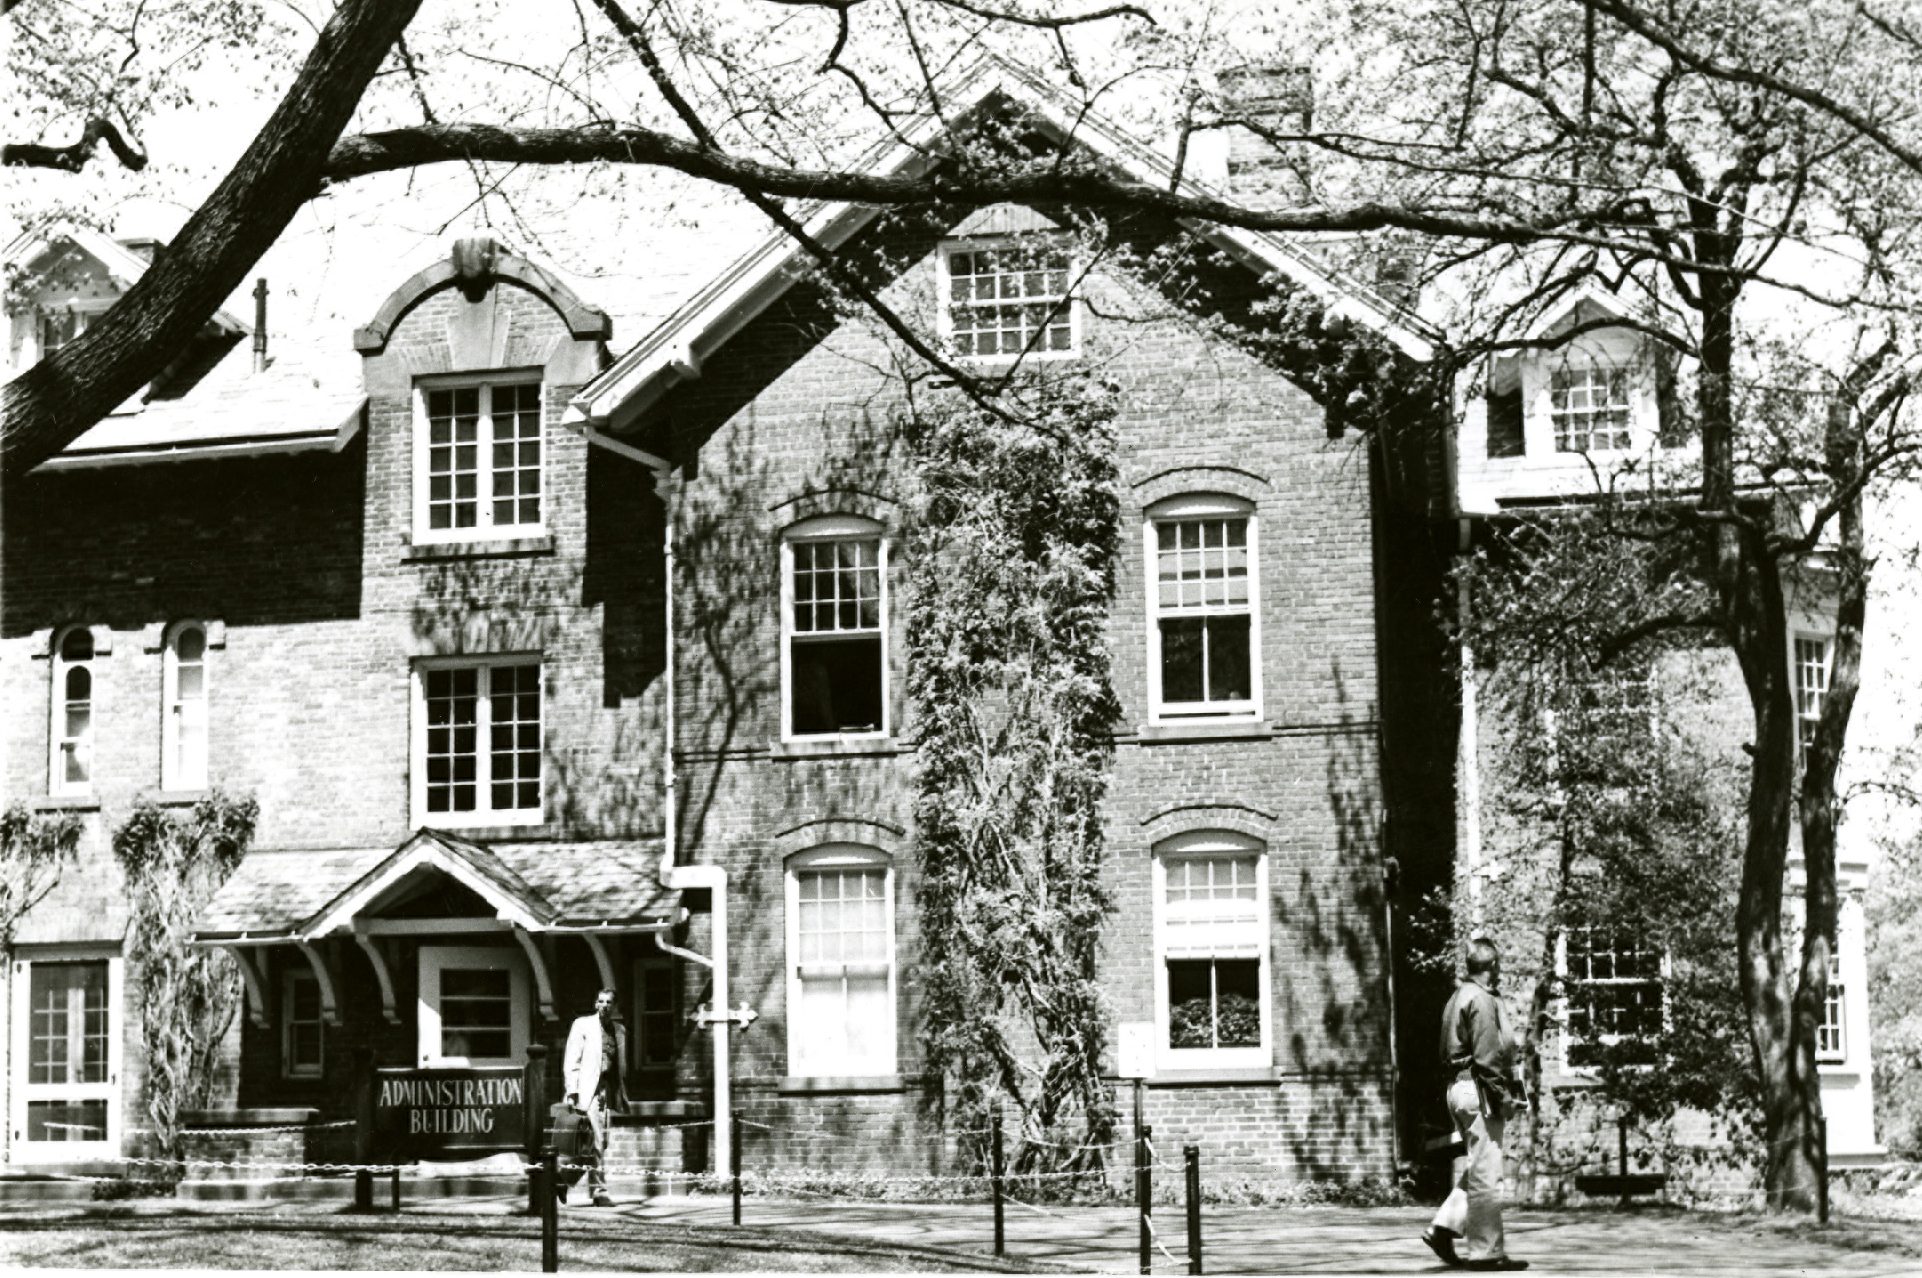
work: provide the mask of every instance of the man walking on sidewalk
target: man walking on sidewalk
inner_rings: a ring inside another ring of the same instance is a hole
[[[566,1104],[586,1111],[593,1131],[594,1152],[588,1161],[587,1176],[594,1206],[614,1206],[606,1191],[605,1165],[612,1110],[624,1112],[627,1101],[624,1083],[626,1044],[624,1027],[615,1018],[616,995],[612,989],[602,989],[596,997],[594,1014],[577,1018],[571,1025],[564,1056],[563,1075]],[[565,1199],[564,1185],[558,1193]]]
[[[1513,1100],[1519,1099],[1515,1045],[1497,994],[1501,956],[1494,942],[1476,937],[1466,948],[1466,976],[1446,1005],[1442,1018],[1440,1046],[1449,1112],[1467,1147],[1462,1175],[1421,1238],[1447,1264],[1473,1270],[1526,1270],[1527,1262],[1506,1256],[1501,1211],[1501,1196],[1504,1172],[1501,1144],[1505,1119]],[[1464,1254],[1456,1253],[1455,1239],[1465,1239]]]

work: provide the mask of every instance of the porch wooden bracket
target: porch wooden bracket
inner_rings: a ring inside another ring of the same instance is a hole
[[[527,955],[535,984],[537,1009],[541,1018],[545,1021],[555,1020],[555,1010],[551,979],[546,959],[536,938],[524,928],[517,925],[513,929],[513,934]]]
[[[328,1026],[339,1028],[340,1022],[336,983],[330,965],[317,946],[310,941],[297,939],[294,943],[306,958],[316,978],[320,994],[322,1019]]]
[[[601,980],[601,989],[616,989],[614,968],[603,938],[591,933],[584,933],[583,938],[586,942],[595,961]]]
[[[399,1021],[391,971],[378,941],[374,938],[356,930],[352,936],[371,964],[379,986],[383,1018],[387,1023],[397,1025]]]
[[[263,978],[246,946],[222,946],[234,960],[242,976],[249,1021],[255,1028],[266,1028],[269,1024]]]

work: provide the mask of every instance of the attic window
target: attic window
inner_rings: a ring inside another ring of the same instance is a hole
[[[951,341],[958,356],[965,359],[1010,360],[1026,357],[1065,358],[1079,353],[1079,310],[1070,294],[1072,256],[1067,245],[1056,238],[955,241],[942,247],[941,314],[942,335]]]
[[[42,313],[39,317],[38,336],[39,352],[42,359],[49,357],[77,338],[86,329],[88,317],[85,312],[68,309],[62,309]]]
[[[1556,369],[1550,378],[1551,420],[1557,453],[1588,453],[1627,450],[1630,446],[1630,394],[1628,369],[1592,365],[1578,365]]]

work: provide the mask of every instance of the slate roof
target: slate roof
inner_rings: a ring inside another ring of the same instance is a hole
[[[661,845],[658,839],[482,844],[444,832],[424,830],[397,848],[251,851],[203,912],[195,935],[204,940],[293,935],[328,912],[335,902],[425,836],[437,843],[502,892],[525,904],[529,914],[554,926],[623,923],[671,917],[678,908],[678,893],[662,888],[657,876]]]

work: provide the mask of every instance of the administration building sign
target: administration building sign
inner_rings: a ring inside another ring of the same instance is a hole
[[[374,1082],[374,1135],[379,1145],[392,1156],[421,1158],[461,1156],[521,1148],[525,1142],[525,1078],[520,1067],[376,1070]]]

